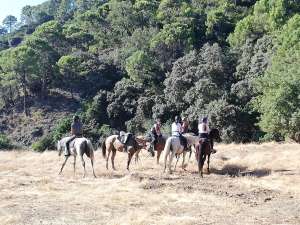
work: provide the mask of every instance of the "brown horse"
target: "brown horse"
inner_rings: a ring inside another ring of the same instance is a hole
[[[157,140],[154,145],[154,151],[158,152],[157,153],[157,164],[159,164],[159,162],[160,156],[162,152],[164,149],[166,141],[166,137],[164,136],[159,136]],[[149,152],[150,150],[150,148],[151,138],[147,136],[139,136],[138,139],[143,142],[148,146],[147,149]]]
[[[210,161],[211,149],[211,145],[209,140],[202,139],[201,141],[201,145],[198,145],[196,148],[196,156],[195,154],[198,164],[198,171],[201,177],[203,177],[203,167],[207,156],[208,159],[207,164],[208,168],[207,169],[208,173],[210,173],[210,167],[209,169]],[[218,129],[211,129],[208,136],[209,136],[209,139],[220,141],[221,141],[220,134]]]
[[[101,146],[102,148],[102,153],[104,158],[106,158],[106,167],[108,170],[108,162],[110,154],[112,151],[111,161],[113,170],[115,170],[114,159],[117,151],[122,152],[128,152],[127,169],[128,170],[129,170],[129,166],[132,158],[134,154],[138,152],[143,148],[145,147],[144,145],[140,145],[137,141],[134,135],[130,135],[126,144],[126,147],[123,143],[122,144],[118,138],[118,135],[111,135],[103,142]],[[106,149],[108,152],[107,158],[106,155]],[[125,147],[127,150],[125,151]]]

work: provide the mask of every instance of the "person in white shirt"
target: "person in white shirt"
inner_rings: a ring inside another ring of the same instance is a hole
[[[209,118],[205,117],[201,120],[202,119],[199,119],[198,130],[200,138],[204,138],[209,140],[210,142],[211,147],[211,151],[212,153],[216,153],[216,150],[212,147],[214,147],[213,139],[211,138],[210,140],[209,135],[210,129],[208,123],[208,119]]]
[[[177,136],[179,137],[181,135],[182,131],[182,127],[180,122],[180,118],[181,117],[177,116],[176,115],[175,120],[172,124],[172,131],[171,129],[172,133],[172,136]]]
[[[178,116],[176,116],[174,122],[172,124],[172,136],[175,136],[179,137],[181,145],[183,145],[185,150],[186,148],[187,150],[187,141],[185,137],[181,135],[183,131],[181,123],[181,118]]]

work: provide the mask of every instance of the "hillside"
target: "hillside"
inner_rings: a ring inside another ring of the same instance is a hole
[[[299,140],[300,134],[300,69],[299,52],[300,34],[300,2],[293,0],[201,0],[197,1],[181,0],[50,0],[33,7],[27,6],[22,9],[22,22],[10,16],[6,18],[0,28],[0,110],[10,113],[1,118],[1,132],[20,144],[29,145],[37,140],[41,151],[48,148],[70,129],[60,122],[68,115],[68,120],[76,112],[90,129],[85,135],[94,140],[115,130],[126,130],[135,133],[145,133],[156,118],[160,118],[167,129],[176,115],[187,116],[190,122],[192,131],[196,131],[198,119],[208,116],[211,126],[220,129],[223,141],[241,143],[267,141]],[[69,98],[61,100],[51,93],[53,89],[76,95],[80,98],[80,107]],[[48,114],[39,122],[35,124],[37,114]],[[48,133],[55,127],[60,127],[59,134]],[[17,117],[11,113],[16,107]],[[43,135],[37,139],[35,132]],[[39,123],[45,132],[39,131]],[[42,104],[33,105],[33,100]],[[50,101],[36,100],[46,98]]]
[[[80,162],[77,163],[77,175],[73,177],[71,160],[67,165],[62,176],[57,175],[62,159],[54,152],[35,153],[30,151],[22,151],[0,152],[0,187],[1,191],[0,200],[0,219],[2,225],[33,224],[51,224],[55,225],[72,224],[144,224],[243,224],[247,225],[258,224],[287,224],[295,225],[300,223],[300,179],[299,168],[300,149],[298,144],[281,144],[268,143],[260,145],[217,145],[218,153],[212,156],[212,173],[201,178],[197,173],[194,157],[188,166],[186,172],[178,168],[174,175],[162,174],[162,164],[157,166],[154,159],[148,157],[146,153],[142,153],[142,162],[137,165],[132,164],[131,172],[126,172],[126,154],[117,153],[116,160],[117,171],[105,170],[105,163],[100,151],[96,151],[96,179],[92,178],[91,168],[87,160],[88,178],[82,179],[82,170]]]

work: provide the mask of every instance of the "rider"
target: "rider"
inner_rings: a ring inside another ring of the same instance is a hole
[[[151,136],[151,141],[150,146],[154,151],[154,147],[156,143],[157,143],[159,138],[162,137],[161,128],[161,120],[158,118],[153,126],[152,126],[150,134]]]
[[[175,119],[173,123],[172,124],[172,136],[176,136],[179,137],[180,141],[180,142],[184,147],[185,150],[187,147],[187,141],[185,137],[181,135],[183,131],[181,123],[181,118],[179,116],[175,116]]]
[[[82,124],[78,115],[74,115],[76,116],[73,116],[73,121],[71,127],[71,135],[72,135],[66,143],[65,150],[65,156],[70,156],[70,150],[69,148],[70,142],[74,140],[75,138],[83,136],[82,135]]]
[[[214,153],[216,153],[216,150],[212,147],[214,147],[213,138],[209,139],[209,135],[210,129],[208,125],[208,119],[209,118],[205,117],[201,120],[200,118],[199,120],[198,129],[200,138],[204,138],[210,141],[211,148],[211,152]]]
[[[187,133],[189,128],[189,122],[187,118],[188,117],[183,117],[182,120],[182,133]]]

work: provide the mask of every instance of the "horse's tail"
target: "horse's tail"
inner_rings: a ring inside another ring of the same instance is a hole
[[[106,157],[106,143],[105,139],[102,143],[101,147],[102,149],[102,154],[105,159]]]
[[[167,140],[164,148],[164,152],[166,153],[170,151],[171,149],[172,151],[172,139],[170,138],[168,139]]]
[[[87,140],[85,142],[86,155],[91,159],[94,160],[94,149],[92,144],[91,141]]]
[[[62,142],[58,141],[56,146],[58,151],[58,156],[61,156],[62,150],[61,143]]]

